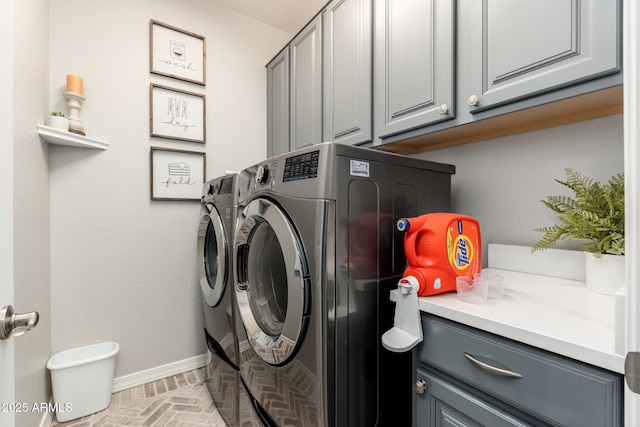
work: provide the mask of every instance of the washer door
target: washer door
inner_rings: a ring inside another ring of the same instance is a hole
[[[200,285],[204,299],[209,306],[217,306],[220,302],[224,293],[229,273],[229,247],[221,216],[214,205],[206,205],[204,214],[200,221],[198,232],[198,245],[199,277]]]
[[[243,221],[238,230],[236,252],[238,281],[236,285],[236,299],[243,324],[247,334],[249,343],[262,360],[273,365],[284,365],[295,353],[303,337],[308,311],[305,306],[305,294],[309,290],[307,265],[299,238],[289,220],[279,207],[268,199],[259,198],[250,202],[242,213]]]

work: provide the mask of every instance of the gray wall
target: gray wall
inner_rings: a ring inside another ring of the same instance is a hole
[[[548,195],[571,195],[570,191],[553,180],[565,178],[564,168],[573,168],[596,180],[606,182],[612,175],[623,172],[624,166],[623,133],[623,115],[616,115],[607,117],[548,129],[419,154],[414,157],[454,164],[457,169],[452,181],[452,206],[454,211],[476,217],[480,222],[485,255],[487,243],[498,243],[528,246],[534,245],[544,234],[533,231],[537,227],[554,225],[557,215],[539,202]],[[576,249],[576,244],[561,243],[558,248]],[[482,262],[486,267],[486,256]]]

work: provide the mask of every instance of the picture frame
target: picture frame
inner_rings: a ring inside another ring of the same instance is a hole
[[[202,85],[206,84],[206,42],[205,37],[158,21],[151,19],[150,24],[150,72],[156,74]]]
[[[205,179],[206,154],[202,152],[197,152],[156,147],[151,147],[150,156],[150,200],[177,201],[200,201],[202,189]]]
[[[176,89],[151,83],[150,88],[150,136],[155,137],[166,138],[191,142],[206,143],[206,95]]]

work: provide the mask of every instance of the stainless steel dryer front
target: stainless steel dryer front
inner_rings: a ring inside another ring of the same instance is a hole
[[[234,319],[235,305],[233,262],[232,252],[235,229],[237,202],[237,172],[207,181],[204,185],[202,199],[202,213],[198,231],[198,243],[197,248],[199,279],[202,296],[202,305],[205,326],[204,338],[212,356],[211,362],[205,367],[205,381],[214,402],[225,422],[231,426],[237,425],[238,417],[238,401],[240,380],[238,368],[238,350]]]
[[[324,143],[273,158],[242,171],[239,177],[238,222],[235,242],[236,274],[235,292],[238,314],[239,365],[242,382],[264,422],[281,426],[356,426],[407,425],[411,422],[410,355],[387,352],[381,345],[381,336],[393,323],[393,306],[389,300],[389,291],[396,286],[406,264],[403,249],[403,235],[394,229],[396,219],[434,211],[448,211],[450,204],[450,177],[455,167],[340,144]]]

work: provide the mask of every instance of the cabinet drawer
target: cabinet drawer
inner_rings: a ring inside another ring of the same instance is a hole
[[[422,317],[424,341],[418,348],[418,357],[421,362],[432,366],[512,405],[535,416],[555,424],[570,426],[593,426],[601,427],[622,425],[622,407],[623,391],[622,376],[525,345],[433,316],[426,315]],[[466,354],[486,366],[482,367],[469,359]],[[510,372],[520,376],[506,376]],[[491,366],[500,369],[491,371]]]

